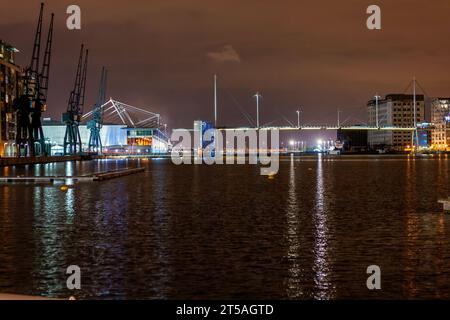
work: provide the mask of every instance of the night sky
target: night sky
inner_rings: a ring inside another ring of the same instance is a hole
[[[351,116],[349,124],[366,120],[365,104],[373,94],[403,93],[414,74],[429,96],[450,96],[450,1],[446,0],[346,1],[324,0],[305,1],[299,0],[214,0],[190,1],[184,0],[122,1],[52,0],[46,2],[44,39],[51,11],[56,12],[55,34],[49,97],[49,111],[44,115],[60,119],[73,85],[80,43],[84,42],[90,51],[86,110],[90,109],[96,98],[101,66],[105,65],[109,70],[108,95],[120,101],[161,113],[169,127],[191,127],[194,119],[213,120],[213,100],[212,81],[214,72],[219,75],[219,125],[248,125],[240,110],[244,110],[255,118],[255,102],[252,96],[258,89],[264,97],[261,106],[261,123],[288,124],[284,117],[295,123],[297,106],[303,107],[302,123],[319,124],[336,124],[336,110],[341,107],[343,120]],[[29,64],[40,0],[0,0],[0,38],[18,48],[17,63],[23,66]],[[371,4],[378,4],[382,10],[382,31],[369,31],[366,27],[366,7]],[[78,4],[82,11],[82,31],[71,31],[66,28],[66,7],[71,4]]]

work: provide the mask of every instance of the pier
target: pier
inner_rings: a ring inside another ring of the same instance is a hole
[[[95,173],[86,175],[76,176],[38,176],[26,177],[22,176],[10,177],[0,177],[0,182],[6,183],[19,182],[29,182],[36,183],[34,182],[52,183],[56,181],[63,181],[70,180],[80,182],[85,182],[102,181],[112,179],[129,175],[134,174],[140,173],[145,171],[145,167],[140,167],[138,168],[128,168],[116,170],[100,172]]]
[[[53,300],[57,300],[59,299],[55,299],[46,297],[38,296],[22,295],[16,294],[0,293],[0,301],[40,301]]]

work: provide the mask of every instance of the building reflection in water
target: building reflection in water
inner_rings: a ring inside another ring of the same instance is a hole
[[[156,294],[156,299],[165,299],[169,295],[168,286],[170,279],[170,275],[172,272],[169,257],[170,249],[168,245],[169,243],[169,233],[170,223],[166,208],[167,204],[166,199],[168,196],[166,186],[166,170],[152,170],[152,182],[158,182],[158,184],[152,183],[152,190],[151,194],[154,200],[154,206],[152,230],[154,237],[154,250],[152,260],[152,264],[157,267],[156,275],[151,283],[152,289]]]
[[[127,265],[128,261],[136,259],[138,247],[128,247],[129,221],[129,217],[127,214],[131,209],[132,203],[128,200],[127,193],[129,192],[125,180],[118,180],[114,185],[114,189],[106,192],[104,188],[97,194],[95,203],[98,207],[94,209],[96,213],[91,232],[85,237],[89,237],[91,243],[96,244],[92,251],[92,256],[88,258],[92,265],[90,266],[92,274],[98,278],[93,280],[92,290],[95,290],[97,295],[105,297],[112,297],[116,295],[124,295],[126,291],[126,283],[128,278],[120,274],[117,270],[125,270]],[[93,207],[89,202],[83,202],[83,207]],[[94,256],[98,254],[98,259]]]
[[[446,221],[449,221],[445,216],[441,214],[438,218],[437,225],[437,238],[438,242],[437,249],[437,256],[436,271],[437,275],[436,284],[437,293],[436,298],[439,299],[445,299],[446,297],[447,288],[446,283],[448,279],[446,273],[442,271],[444,271],[446,267],[447,261],[447,256],[446,254],[447,250],[446,241],[447,237],[446,230]],[[448,156],[446,153],[438,162],[438,178],[440,178],[438,185],[440,186],[444,185],[445,186],[449,180],[448,160]],[[444,195],[448,197],[448,194]]]
[[[61,242],[61,237],[58,233],[58,223],[60,214],[64,214],[71,206],[73,211],[73,193],[71,196],[67,195],[71,200],[64,200],[72,202],[72,206],[66,204],[62,210],[60,200],[62,198],[56,196],[57,189],[49,187],[42,186],[33,188],[33,207],[34,214],[33,225],[34,239],[35,243],[31,245],[35,246],[34,262],[34,272],[38,281],[38,285],[36,289],[40,294],[44,293],[50,296],[54,296],[62,290],[64,282],[59,278],[54,276],[61,270],[60,259],[65,256],[65,249]]]
[[[314,278],[315,286],[314,299],[329,299],[333,297],[334,288],[330,280],[331,270],[329,262],[329,233],[327,217],[327,209],[325,195],[323,164],[323,158],[320,153],[317,162],[316,186],[315,205],[315,211],[313,215],[313,221],[315,237],[314,244],[314,261],[313,270],[315,274]]]
[[[446,193],[439,192],[441,187],[448,185],[448,162],[447,155],[439,155],[438,160],[422,160],[409,156],[407,162],[405,176],[405,249],[403,254],[404,266],[402,270],[404,275],[403,289],[405,297],[414,299],[423,297],[425,293],[432,293],[432,298],[445,299],[448,295],[448,278],[445,272],[447,261],[446,252],[448,245],[446,230],[446,215],[428,210],[423,210],[422,203],[427,196],[420,187],[427,183],[426,177],[431,176],[436,187],[436,198],[446,197]],[[431,161],[437,161],[437,173],[430,172]]]
[[[300,252],[299,229],[299,209],[296,188],[296,175],[295,164],[293,155],[291,155],[288,196],[287,201],[287,206],[286,210],[287,214],[287,240],[288,246],[287,259],[289,264],[286,293],[288,298],[293,299],[303,297],[304,293],[302,287],[301,279],[303,274],[299,260],[301,259]]]
[[[66,161],[65,171],[65,175],[68,176],[73,176],[74,171],[74,167],[73,162],[69,161],[67,163]]]
[[[2,191],[2,199],[5,200],[1,202],[1,209],[4,214],[0,215],[1,220],[2,219],[7,219],[3,221],[5,226],[6,223],[10,223],[10,211],[9,207],[10,205],[11,195],[10,191],[11,187],[6,185],[2,186],[1,186],[0,190]]]

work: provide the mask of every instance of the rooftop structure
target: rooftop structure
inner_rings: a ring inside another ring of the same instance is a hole
[[[152,112],[145,109],[129,105],[110,98],[107,102],[100,107],[100,110],[103,114],[103,122],[108,123],[122,124],[130,128],[145,128],[160,127],[160,115]],[[85,122],[89,121],[93,116],[93,111],[91,111],[82,116],[82,121]]]

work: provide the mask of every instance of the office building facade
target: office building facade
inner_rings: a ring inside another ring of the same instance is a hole
[[[0,156],[14,156],[16,152],[15,148],[16,116],[13,104],[15,99],[20,96],[23,89],[23,85],[22,76],[23,72],[21,68],[15,64],[15,54],[19,51],[12,46],[1,40],[0,41]]]
[[[377,126],[377,117],[379,127],[387,127],[391,126],[407,128],[425,121],[425,106],[424,95],[416,95],[416,104],[414,107],[414,96],[407,94],[389,94],[383,99],[378,99],[378,116],[377,114],[376,101],[374,98],[367,103],[369,122],[369,126]],[[388,149],[396,151],[403,151],[411,147],[413,143],[413,135],[411,131],[370,130],[368,133],[368,143],[370,148],[375,149]]]
[[[431,131],[431,144],[430,146],[432,150],[441,151],[449,151],[450,149],[450,98],[433,98],[431,105],[431,123],[433,128]]]

